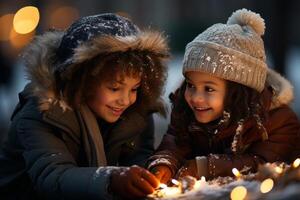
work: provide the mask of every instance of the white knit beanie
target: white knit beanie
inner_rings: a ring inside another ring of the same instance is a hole
[[[265,24],[260,15],[245,9],[235,11],[226,23],[228,24],[216,24],[210,27],[200,34],[191,42],[186,47],[183,63],[183,74],[190,71],[196,71],[209,73],[221,78],[239,83],[252,88],[260,92],[263,90],[265,83],[267,72],[267,68],[266,59],[263,41],[261,37],[264,33],[265,29]]]

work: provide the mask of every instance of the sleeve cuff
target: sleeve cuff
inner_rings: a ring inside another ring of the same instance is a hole
[[[120,170],[120,167],[99,167],[95,172],[93,175],[91,183],[89,188],[89,192],[90,196],[100,198],[109,200],[114,199],[114,195],[109,192],[109,187],[111,175],[113,171]]]
[[[208,175],[208,160],[206,156],[197,156],[195,157],[197,168],[198,177],[205,176],[207,179]]]

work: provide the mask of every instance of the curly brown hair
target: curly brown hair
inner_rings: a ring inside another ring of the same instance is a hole
[[[266,117],[266,112],[263,99],[263,95],[261,93],[254,89],[235,82],[229,81],[227,81],[227,91],[224,104],[224,108],[227,112],[231,113],[230,122],[231,123],[236,123],[240,120],[242,119],[247,120],[247,119],[252,117],[256,118],[259,117],[261,121],[265,121]]]
[[[81,64],[73,73],[70,79],[66,83],[64,89],[64,95],[68,103],[72,106],[76,107],[82,103],[94,93],[96,86],[105,81],[114,81],[120,76],[122,80],[126,76],[137,77],[141,77],[141,85],[138,91],[137,101],[136,101],[135,105],[146,104],[160,97],[164,83],[166,79],[165,67],[161,67],[162,63],[155,55],[149,52],[137,51],[127,51],[125,52],[116,52],[107,54],[103,54],[96,57]],[[164,110],[158,110],[163,114]]]

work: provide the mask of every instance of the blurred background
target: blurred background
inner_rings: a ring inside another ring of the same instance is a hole
[[[56,29],[64,30],[76,19],[83,16],[109,12],[113,12],[128,17],[143,29],[151,28],[163,31],[168,37],[172,55],[169,65],[169,73],[164,98],[168,102],[167,96],[179,85],[182,79],[181,70],[181,62],[186,44],[212,24],[219,23],[225,23],[233,11],[242,8],[246,8],[259,13],[265,20],[267,28],[264,37],[268,60],[268,65],[288,78],[294,86],[295,98],[292,106],[299,117],[300,115],[300,92],[300,9],[300,1],[292,0],[203,0],[71,0],[21,0],[0,0],[0,142],[7,131],[10,121],[10,116],[18,100],[18,94],[23,88],[27,81],[24,73],[22,61],[19,55],[35,35],[41,34],[47,30]],[[156,128],[156,145],[160,142],[161,136],[165,133],[169,119],[165,119],[155,116]]]

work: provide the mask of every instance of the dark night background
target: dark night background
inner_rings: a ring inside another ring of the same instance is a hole
[[[149,27],[153,29],[158,29],[165,32],[169,39],[169,43],[172,51],[172,57],[169,63],[169,74],[168,83],[166,87],[165,98],[178,85],[181,78],[181,62],[185,45],[201,32],[213,24],[218,23],[226,23],[227,19],[233,11],[242,8],[246,8],[261,14],[265,20],[266,26],[266,31],[264,37],[268,60],[269,67],[274,68],[290,80],[294,86],[295,98],[294,102],[292,106],[300,117],[300,77],[300,1],[292,0],[287,1],[281,0],[174,0],[68,0],[40,0],[34,1],[24,0],[20,1],[16,0],[5,1],[1,0],[0,3],[0,142],[7,131],[10,115],[16,105],[18,98],[17,94],[21,91],[27,81],[24,75],[23,67],[19,55],[22,50],[34,35],[40,34],[50,29],[65,29],[71,22],[79,17],[107,12],[114,12],[132,19],[136,24],[145,29]],[[39,9],[40,19],[38,26],[34,31],[24,35],[20,35],[12,32],[12,23],[13,15],[24,6],[34,6]],[[158,143],[167,126],[168,120],[156,117],[156,121],[157,143]]]

